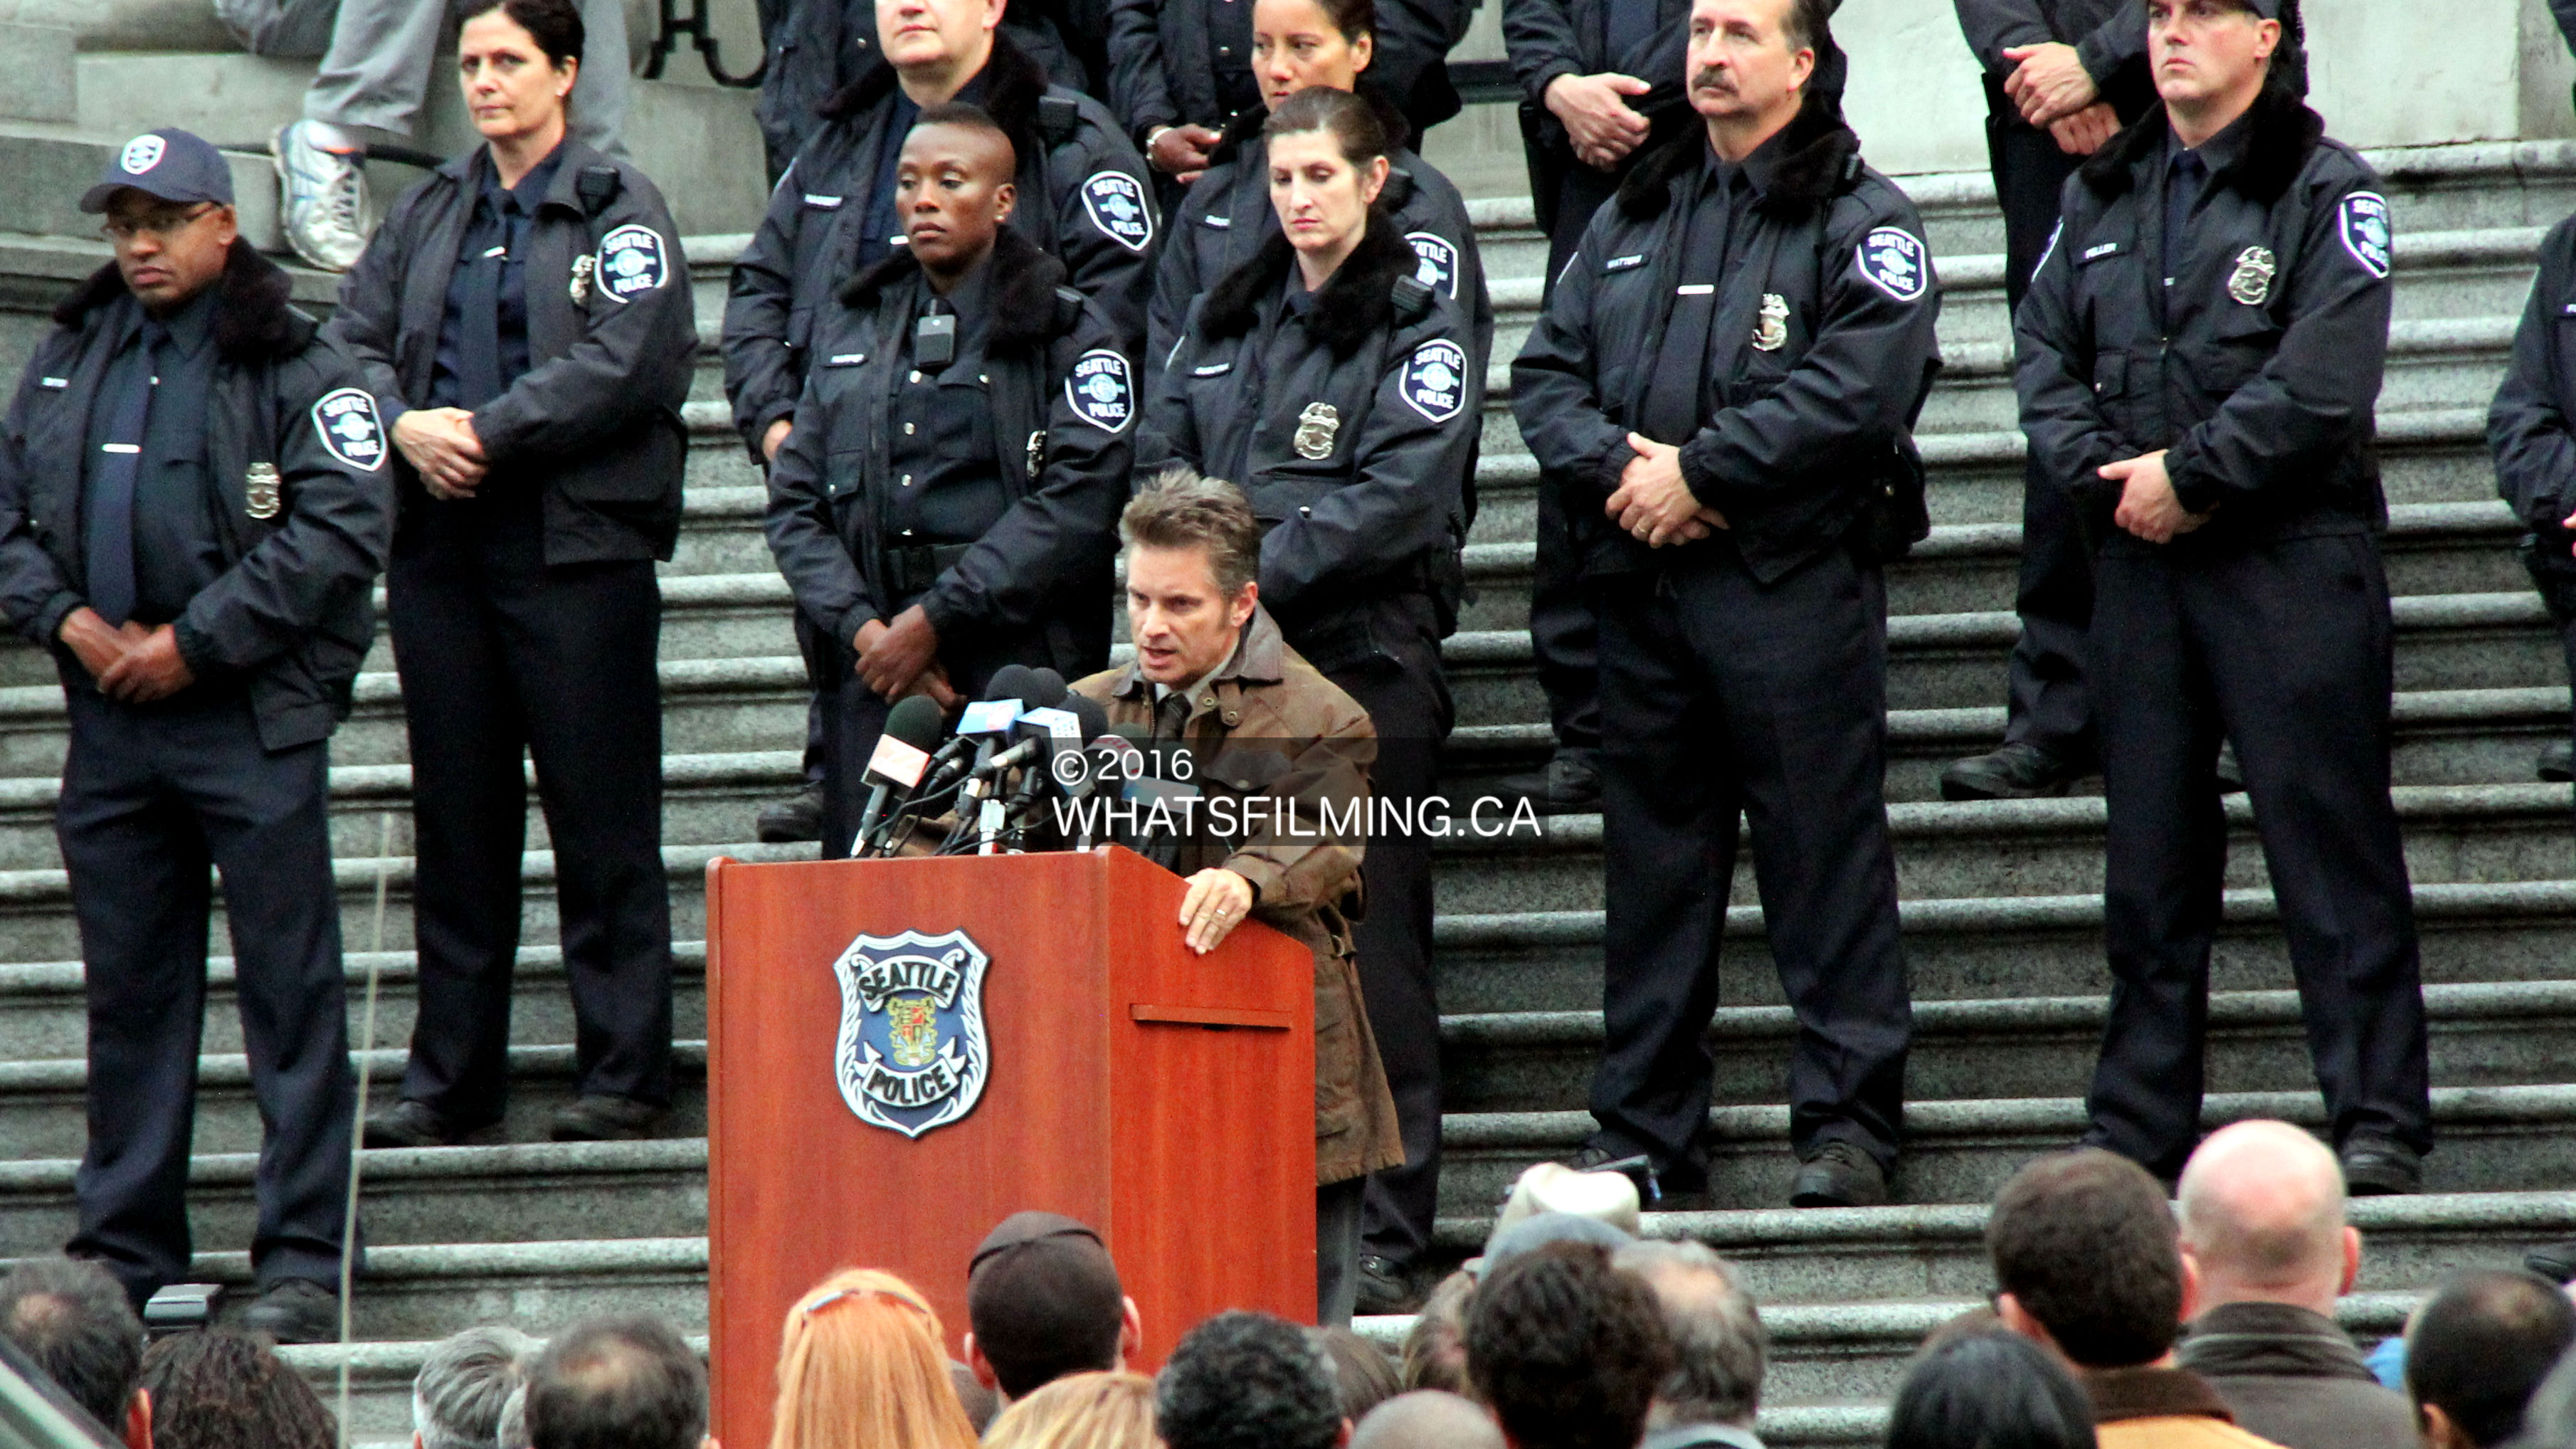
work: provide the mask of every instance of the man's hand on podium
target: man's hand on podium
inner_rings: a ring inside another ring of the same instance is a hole
[[[1254,902],[1254,889],[1246,878],[1223,868],[1208,868],[1188,878],[1188,889],[1177,915],[1189,948],[1202,955],[1214,950],[1248,914]]]

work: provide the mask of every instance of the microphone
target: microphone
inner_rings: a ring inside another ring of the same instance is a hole
[[[1027,671],[1031,681],[1026,699],[1033,708],[1062,708],[1070,695],[1069,687],[1061,674],[1054,669],[1041,666]]]
[[[897,789],[907,794],[920,783],[931,762],[930,749],[938,744],[943,718],[935,702],[916,694],[895,703],[864,774],[872,787],[853,842],[852,855],[864,854],[867,841],[877,830]]]

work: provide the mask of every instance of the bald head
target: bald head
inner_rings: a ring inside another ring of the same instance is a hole
[[[2348,1289],[2358,1262],[2359,1236],[2345,1225],[2345,1186],[2336,1156],[2310,1133],[2278,1121],[2247,1121],[2220,1130],[2204,1142],[2185,1167],[2178,1190],[2183,1244],[2201,1270],[2203,1311],[2229,1302],[2278,1302],[2330,1314],[2337,1298]]]
[[[1352,1433],[1348,1449],[1505,1449],[1505,1441],[1493,1418],[1483,1409],[1459,1395],[1437,1390],[1418,1390],[1390,1398],[1368,1413]]]

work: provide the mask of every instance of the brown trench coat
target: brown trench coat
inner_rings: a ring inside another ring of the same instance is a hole
[[[1205,789],[1261,779],[1237,768],[1245,753],[1270,752],[1283,758],[1289,769],[1249,792],[1300,802],[1291,814],[1298,832],[1270,827],[1231,841],[1204,831],[1184,846],[1174,867],[1184,876],[1217,865],[1246,877],[1259,893],[1251,917],[1307,944],[1314,953],[1317,1183],[1333,1183],[1405,1161],[1393,1103],[1363,1003],[1344,906],[1357,896],[1364,835],[1321,836],[1319,804],[1330,801],[1347,821],[1351,802],[1365,800],[1377,743],[1367,714],[1288,646],[1267,612],[1257,608],[1232,657],[1193,688],[1180,736],[1197,760]],[[1155,689],[1131,666],[1085,677],[1071,689],[1103,704],[1112,725],[1156,726]],[[1241,740],[1245,749],[1228,758],[1228,740]]]

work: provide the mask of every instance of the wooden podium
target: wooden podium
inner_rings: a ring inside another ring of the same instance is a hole
[[[773,864],[712,861],[707,874],[710,1297],[715,1433],[732,1449],[767,1445],[784,1316],[807,1287],[843,1266],[885,1267],[919,1288],[942,1315],[954,1356],[967,1329],[966,1276],[972,1250],[1001,1218],[1025,1208],[1066,1213],[1099,1229],[1144,1317],[1148,1372],[1193,1323],[1229,1307],[1314,1321],[1312,953],[1288,936],[1248,922],[1204,958],[1187,951],[1176,918],[1183,882],[1124,848],[1077,853]]]

